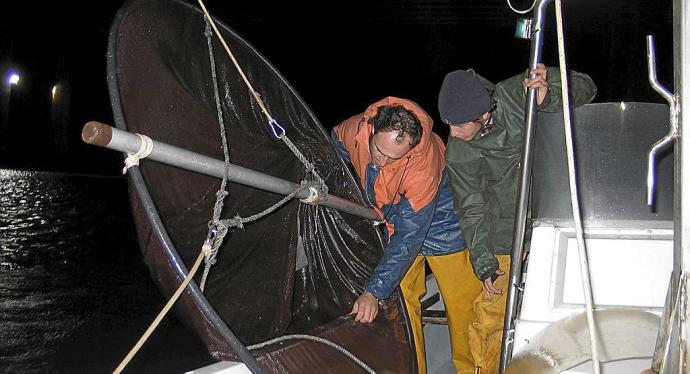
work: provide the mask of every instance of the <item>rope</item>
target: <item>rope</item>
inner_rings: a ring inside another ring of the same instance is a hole
[[[220,247],[230,227],[236,227],[243,229],[245,223],[251,222],[259,219],[271,213],[291,199],[300,192],[311,187],[308,183],[303,182],[301,186],[291,193],[270,207],[257,214],[244,218],[237,215],[231,219],[218,220],[212,223],[212,227],[209,232],[213,233],[213,226],[217,230],[217,234],[210,234],[208,238],[212,241],[212,245],[207,257],[207,265],[202,276],[199,287],[203,291],[209,271],[211,266],[217,262],[216,258]]]
[[[230,160],[229,149],[226,137],[226,132],[217,81],[216,67],[215,62],[211,37],[213,36],[209,24],[208,17],[204,17],[206,25],[205,34],[207,40],[214,93],[214,97],[216,104],[220,135],[224,156],[225,168],[225,172],[222,179],[221,185],[217,194],[217,199],[214,208],[214,221],[220,218],[222,207],[222,202],[227,194],[226,190],[228,169]],[[226,193],[224,195],[221,191]]]
[[[145,332],[123,360],[113,372],[115,374],[121,373],[148,338],[169,311],[192,279],[199,267],[203,258],[209,249],[209,244],[205,242],[192,268],[188,274],[170,299]]]
[[[519,10],[513,7],[512,3],[511,5],[511,0],[506,0],[508,5],[513,12],[520,14],[525,14],[531,11],[534,7],[536,3],[536,0],[534,0],[532,4],[528,9],[524,10]]]
[[[217,191],[212,220],[209,225],[209,232],[206,239],[213,241],[212,249],[206,259],[205,266],[199,288],[203,291],[211,266],[215,264],[218,251],[227,232],[228,225],[243,228],[243,224],[255,219],[245,220],[238,216],[231,221],[220,221],[224,199],[229,194],[226,190],[227,180],[227,170],[229,166],[229,154],[218,86],[215,60],[214,56],[212,38],[214,31],[250,92],[254,97],[268,120],[271,130],[276,138],[281,139],[304,166],[306,171],[305,176],[311,175],[316,182],[316,186],[310,186],[309,191],[316,191],[316,197],[311,192],[309,197],[300,201],[307,203],[314,203],[326,198],[328,194],[328,186],[316,171],[315,167],[285,134],[285,129],[271,116],[259,95],[252,86],[216,26],[202,0],[199,0],[199,4],[203,10],[206,27],[204,34],[207,40],[215,100],[226,168],[221,185]],[[273,211],[290,199],[285,198],[266,211]],[[298,188],[290,198],[302,190]],[[265,210],[259,216],[267,214]],[[280,131],[276,133],[277,127]]]
[[[283,141],[298,159],[305,166],[306,174],[307,175],[311,174],[316,181],[318,185],[319,199],[325,199],[328,195],[328,188],[326,184],[317,172],[315,167],[286,136],[281,138]]]
[[[593,299],[587,254],[584,238],[584,234],[582,226],[576,181],[576,175],[574,161],[572,125],[570,118],[570,109],[568,93],[569,92],[566,68],[563,29],[562,23],[561,0],[555,0],[556,6],[557,29],[559,56],[562,90],[563,112],[564,124],[570,186],[570,190],[573,219],[575,223],[581,274],[585,299],[586,313],[590,339],[591,356],[595,374],[600,374],[600,365],[597,346],[597,334],[594,322],[593,307]]]
[[[303,164],[307,170],[307,174],[311,173],[316,181],[321,185],[319,191],[321,199],[325,199],[329,193],[326,185],[322,178],[317,173],[315,168],[288,138],[285,134],[284,128],[274,119],[261,99],[260,95],[253,87],[225,41],[205,6],[202,0],[197,0],[203,11],[208,24],[210,25],[241,77],[244,83],[266,117],[275,137],[283,141],[288,147]],[[275,128],[280,128],[280,134],[276,133]]]
[[[153,149],[153,143],[152,139],[147,136],[140,134],[136,134],[141,140],[139,149],[134,153],[128,153],[124,161],[125,165],[122,171],[123,174],[126,174],[128,169],[134,166],[139,166],[139,160],[145,158],[149,156]]]
[[[226,43],[224,39],[217,28],[216,25],[205,6],[202,0],[197,0],[204,13],[206,18],[215,32],[228,55],[238,71],[242,79],[252,95],[257,102],[260,108],[269,120],[269,122],[273,119],[259,95],[255,90],[241,68],[235,57]]]
[[[216,200],[214,205],[212,219],[207,236],[207,241],[211,241],[213,244],[211,249],[205,257],[205,266],[200,284],[200,288],[203,292],[208,274],[212,265],[216,263],[216,258],[218,250],[226,233],[224,231],[220,237],[220,241],[214,240],[217,233],[217,223],[220,219],[225,198],[228,194],[227,189],[227,177],[230,161],[229,148],[227,143],[225,127],[217,80],[216,65],[213,51],[211,26],[208,18],[205,14],[204,19],[206,25],[204,35],[206,36],[208,49],[214,94],[221,140],[224,156],[224,162],[225,170],[219,190],[216,193]]]
[[[309,193],[310,193],[308,197],[303,199],[300,199],[300,201],[307,204],[311,204],[316,203],[319,199],[319,193],[317,189],[313,187],[309,187]]]
[[[309,335],[295,334],[291,335],[287,335],[283,336],[264,342],[253,345],[246,347],[250,350],[258,349],[267,345],[280,342],[285,340],[296,339],[302,339],[315,341],[329,346],[339,351],[345,355],[359,365],[369,373],[373,374],[376,372],[349,351],[342,347],[330,341],[323,338]]]

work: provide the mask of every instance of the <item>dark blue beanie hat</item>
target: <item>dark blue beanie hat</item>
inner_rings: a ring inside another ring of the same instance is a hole
[[[448,125],[460,125],[474,120],[490,110],[490,98],[487,90],[473,74],[472,72],[463,70],[458,70],[447,74],[442,83],[438,99],[438,108],[441,120]]]

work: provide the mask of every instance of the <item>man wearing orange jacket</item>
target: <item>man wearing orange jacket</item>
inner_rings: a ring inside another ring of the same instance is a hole
[[[399,285],[411,320],[420,374],[426,372],[424,343],[421,320],[421,297],[426,293],[424,264],[428,263],[437,281],[446,308],[454,364],[458,373],[474,373],[474,365],[467,337],[472,305],[471,295],[481,290],[481,283],[476,279],[467,284],[458,284],[455,279],[473,279],[471,265],[453,203],[453,195],[445,165],[445,144],[432,130],[433,120],[419,105],[406,99],[387,97],[369,106],[365,111],[346,120],[333,129],[331,137],[344,160],[352,165],[356,173],[365,199],[384,221],[388,240],[383,255],[353,306],[352,312],[356,320],[365,323],[373,321],[378,312],[378,300],[388,298]]]

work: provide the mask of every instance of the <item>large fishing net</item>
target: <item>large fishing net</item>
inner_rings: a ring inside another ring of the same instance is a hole
[[[275,137],[264,114],[216,37],[212,36],[213,59],[210,59],[204,15],[199,9],[178,1],[133,1],[123,8],[111,37],[109,77],[115,112],[121,110],[123,117],[118,126],[150,137],[155,140],[224,160],[214,88],[216,81],[231,163],[297,183],[309,178],[302,163],[286,145]],[[303,332],[347,314],[382,252],[381,237],[371,221],[321,206],[311,206],[292,200],[267,216],[228,233],[206,280],[204,294],[214,309],[245,344],[262,341],[290,332]],[[272,65],[237,34],[216,20],[223,36],[244,72],[270,113],[286,131],[289,138],[316,168],[332,194],[362,204],[361,195],[351,174],[340,159],[325,130],[299,96]],[[186,266],[191,266],[207,236],[220,180],[143,159],[140,170],[163,226],[152,229],[166,231]],[[222,218],[253,215],[279,201],[282,196],[230,182],[224,204]],[[159,261],[149,264],[155,277],[163,278],[160,267],[167,265]],[[140,244],[146,249],[149,238],[138,224]]]

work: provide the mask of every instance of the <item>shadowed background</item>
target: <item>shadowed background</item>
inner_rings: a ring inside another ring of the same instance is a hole
[[[410,0],[388,1],[351,0],[339,2],[308,0],[277,2],[257,0],[245,2],[206,1],[208,10],[255,46],[292,84],[327,129],[353,114],[361,112],[369,103],[388,95],[407,97],[421,104],[436,119],[436,96],[444,75],[451,70],[470,67],[492,81],[501,80],[526,68],[530,42],[513,37],[517,16],[503,0],[437,1]],[[120,155],[82,144],[78,135],[87,120],[112,121],[106,83],[105,55],[109,27],[122,1],[103,1],[80,6],[75,2],[34,5],[28,2],[10,2],[0,13],[0,69],[4,99],[9,95],[8,110],[2,110],[0,123],[0,166],[109,174],[118,173]],[[672,87],[672,66],[671,2],[648,0],[582,1],[564,2],[564,18],[569,67],[590,74],[600,90],[595,101],[663,101],[647,84],[644,36],[649,33],[656,35],[660,82]],[[546,64],[557,65],[554,4],[548,6],[543,59]],[[22,77],[7,96],[7,75],[14,70]],[[521,0],[512,5],[525,9],[531,3]],[[442,135],[446,130],[439,126]]]

